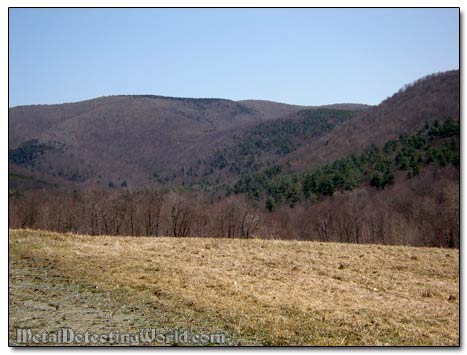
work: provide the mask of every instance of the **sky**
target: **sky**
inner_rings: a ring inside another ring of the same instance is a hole
[[[221,98],[236,100],[249,99],[262,99],[301,105],[317,105],[348,102],[377,104],[406,84],[428,74],[459,68],[459,9],[9,9],[9,106],[71,102],[109,95],[130,94],[150,94],[167,96]]]

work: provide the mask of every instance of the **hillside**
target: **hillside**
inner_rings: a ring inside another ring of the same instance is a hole
[[[96,186],[107,186],[110,182],[117,187],[125,180],[130,186],[145,186],[158,182],[159,173],[166,178],[180,174],[180,167],[193,166],[201,159],[207,158],[211,152],[231,143],[234,135],[260,122],[267,122],[303,109],[303,107],[264,101],[253,101],[237,102],[220,99],[190,99],[142,95],[107,97],[75,103],[52,105],[21,106],[9,109],[9,148],[14,149],[24,146],[29,150],[41,150],[40,154],[32,155],[27,160],[13,162],[10,167],[14,172],[18,165],[29,168],[31,175],[52,176],[81,185]]]
[[[317,107],[306,107],[259,100],[232,101],[221,99],[188,99],[146,95],[105,97],[81,102],[56,105],[19,106],[9,110],[9,148],[22,150],[24,156],[19,160],[10,160],[10,171],[15,174],[29,176],[35,180],[52,181],[63,187],[99,187],[130,188],[169,185],[191,185],[212,191],[220,184],[233,186],[243,174],[257,172],[271,166],[281,166],[283,171],[302,171],[369,148],[373,144],[380,146],[402,134],[413,134],[426,125],[449,118],[459,121],[459,71],[452,71],[426,77],[402,89],[376,107],[356,104],[340,104]],[[12,177],[16,187],[23,185]]]
[[[322,167],[328,164],[333,164],[337,159],[344,160],[361,154],[373,147],[380,149],[386,144],[392,144],[406,135],[410,136],[426,130],[434,124],[442,125],[448,120],[452,120],[454,125],[459,125],[459,71],[433,74],[404,87],[400,91],[377,106],[373,107],[364,107],[360,105],[332,105],[318,109],[303,109],[272,121],[257,124],[235,137],[234,142],[216,151],[204,167],[199,165],[184,170],[189,172],[186,181],[196,185],[201,181],[203,186],[218,185],[219,181],[234,187],[246,176],[261,173],[270,177],[271,169],[277,173],[301,173]],[[457,137],[453,152],[456,156],[459,147],[458,140],[459,132],[452,134]],[[433,147],[438,143],[430,142]]]
[[[22,106],[9,109],[9,150],[23,149],[26,156],[21,160],[10,160],[10,168],[13,173],[41,180],[57,182],[59,186],[92,187],[136,187],[166,184],[175,185],[181,184],[200,185],[234,184],[242,174],[258,171],[270,165],[277,165],[298,171],[368,148],[372,144],[381,145],[403,133],[414,133],[426,123],[459,117],[459,81],[458,70],[428,77],[402,90],[376,107],[354,104],[340,104],[317,107],[305,107],[260,100],[233,101],[220,99],[187,99],[146,95],[134,96],[113,96],[69,104]],[[22,186],[16,180],[14,186]]]
[[[215,138],[224,131],[242,124],[268,118],[244,106],[228,100],[205,99],[181,99],[152,96],[118,96],[103,98],[72,104],[17,107],[10,110],[10,148],[15,148],[27,141],[36,139],[45,144],[60,145],[58,149],[50,149],[34,163],[33,169],[52,175],[56,175],[81,183],[86,182],[94,184],[98,181],[104,185],[111,181],[120,182],[125,179],[135,184],[148,184],[153,173],[159,170],[174,168],[182,161],[190,158],[193,151],[199,150],[197,155],[201,156],[209,147],[202,144],[203,139],[214,146],[218,143]]]
[[[326,120],[326,125],[331,124],[333,129],[321,129],[318,134],[305,134],[313,120],[304,120],[304,116],[314,116],[317,111],[301,110],[275,121],[259,124],[245,134],[233,144],[219,152],[217,156],[213,158],[214,162],[219,159],[219,155],[232,155],[233,164],[238,165],[238,161],[252,161],[256,169],[237,169],[237,175],[254,172],[264,166],[261,162],[264,143],[258,136],[266,136],[268,142],[273,142],[272,150],[281,151],[274,156],[268,156],[270,165],[277,165],[290,171],[301,171],[328,163],[351,154],[360,153],[374,145],[381,148],[387,141],[398,139],[400,135],[416,133],[427,125],[431,125],[436,121],[441,123],[450,118],[458,123],[460,117],[459,96],[459,71],[432,74],[406,86],[379,105],[371,107],[340,105],[323,106],[336,114],[333,119],[343,115],[347,118],[340,121],[337,126]],[[274,125],[281,128],[274,131]],[[356,110],[349,111],[350,106]]]
[[[431,124],[437,120],[441,122],[449,118],[460,121],[460,81],[459,70],[446,72],[434,74],[420,79],[413,83],[406,86],[380,104],[362,112],[352,120],[343,124],[330,134],[320,137],[286,157],[298,171],[305,167],[315,166],[344,156],[350,153],[356,153],[374,144],[381,147],[389,140],[396,139],[402,134],[413,134],[423,128],[426,123]]]
[[[103,333],[118,328],[120,332],[135,332],[142,328],[188,329],[195,333],[225,334],[225,345],[391,345],[404,346],[425,345],[448,346],[459,345],[459,251],[451,249],[423,248],[309,242],[195,238],[141,238],[106,236],[95,237],[28,230],[9,230],[10,302],[9,343],[16,343],[15,328],[29,327],[38,332],[47,323],[55,328],[68,327],[81,332]],[[213,340],[207,345],[220,345]],[[173,341],[162,345],[175,345]]]

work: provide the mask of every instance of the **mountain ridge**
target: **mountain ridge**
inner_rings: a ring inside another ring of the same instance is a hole
[[[60,149],[47,149],[29,162],[20,166],[10,161],[9,167],[12,172],[24,175],[27,170],[31,176],[44,179],[63,180],[63,184],[85,187],[129,186],[134,187],[187,184],[199,184],[234,183],[242,173],[213,167],[213,160],[222,150],[231,149],[239,156],[246,155],[259,161],[259,166],[277,164],[298,171],[336,159],[352,152],[358,152],[373,144],[381,144],[405,132],[414,132],[427,122],[432,123],[435,119],[444,120],[449,116],[459,120],[459,71],[450,71],[427,77],[405,87],[377,106],[358,104],[338,104],[319,106],[303,106],[284,104],[266,100],[234,100],[209,98],[181,98],[156,95],[113,95],[72,103],[49,105],[18,106],[9,109],[9,150],[26,149],[21,146],[35,140],[44,144],[60,146]],[[322,127],[303,135],[299,132],[308,127]],[[348,115],[350,119],[336,121],[335,116]],[[244,148],[234,148],[242,142]],[[251,132],[258,132],[252,137]]]

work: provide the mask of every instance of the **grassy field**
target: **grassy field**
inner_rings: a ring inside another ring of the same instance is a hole
[[[238,345],[459,345],[459,250],[447,249],[287,241],[182,238],[96,237],[29,230],[9,230],[10,270],[10,344],[16,344],[15,328],[54,330],[64,327],[101,333],[108,330],[133,331],[146,327],[187,329],[196,332],[227,334],[227,344]]]

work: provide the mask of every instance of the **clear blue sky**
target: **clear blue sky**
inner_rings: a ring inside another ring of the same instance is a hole
[[[430,73],[459,68],[459,26],[458,9],[11,9],[9,15],[9,81],[10,106],[69,102],[116,94],[152,94],[183,97],[213,97],[235,99],[265,99],[296,104],[313,105],[346,102],[377,104],[405,84]]]

